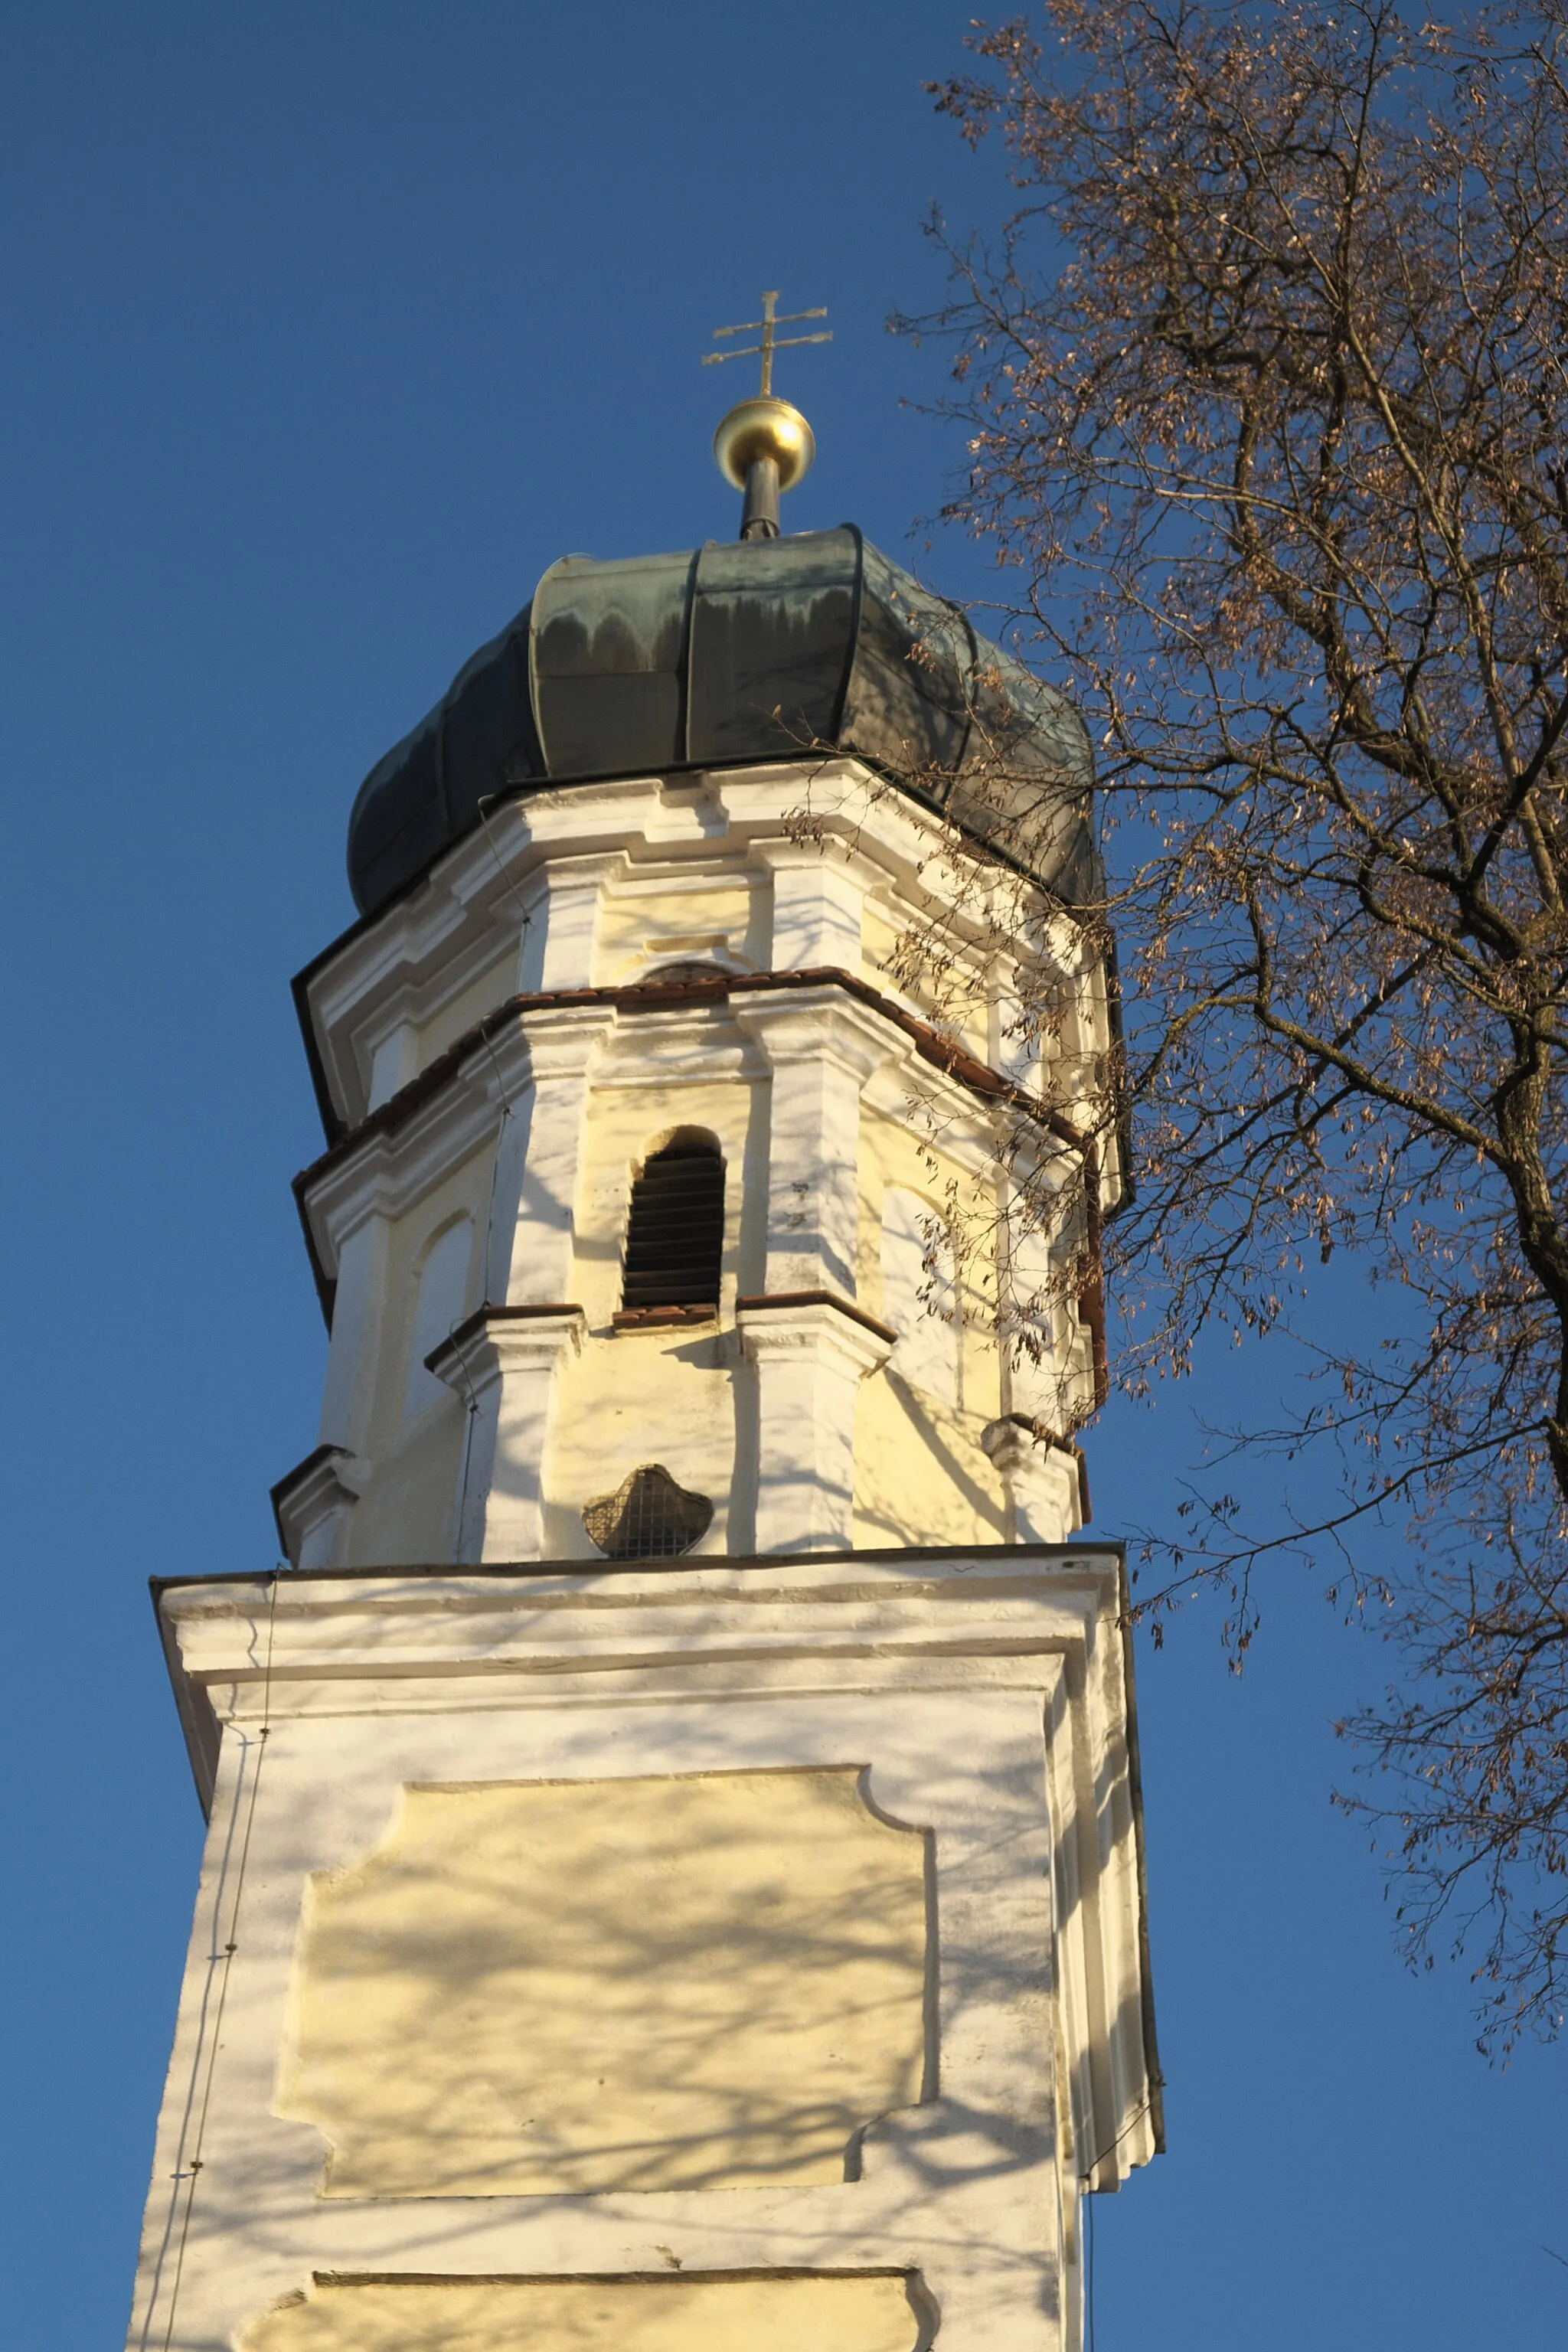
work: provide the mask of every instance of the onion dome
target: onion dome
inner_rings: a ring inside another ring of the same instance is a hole
[[[847,526],[830,530],[706,544],[696,551],[604,562],[574,555],[552,565],[517,619],[468,661],[436,708],[374,768],[357,795],[349,827],[349,879],[361,914],[374,913],[416,879],[498,799],[563,784],[851,753],[1070,901],[1092,887],[1096,866],[1089,804],[1093,768],[1086,732],[1072,707]]]

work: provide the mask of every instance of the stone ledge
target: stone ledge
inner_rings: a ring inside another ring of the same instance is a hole
[[[737,1315],[749,1317],[764,1312],[812,1307],[827,1307],[837,1310],[892,1348],[897,1345],[900,1334],[838,1294],[819,1288],[755,1295],[737,1298]]]

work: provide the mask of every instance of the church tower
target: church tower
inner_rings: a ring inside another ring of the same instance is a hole
[[[326,1145],[295,1186],[331,1346],[317,1445],[273,1490],[285,1569],[163,1582],[154,1597],[209,1835],[159,2137],[129,2345],[152,2352],[1078,2352],[1080,2197],[1113,2189],[1160,2147],[1123,1570],[1116,1547],[1089,1540],[1079,1425],[1103,1375],[1094,1285],[1042,1309],[1053,1253],[1079,1263],[1121,1171],[1083,1166],[1109,1014],[1105,974],[1072,908],[1095,872],[1089,750],[1075,713],[848,527],[781,536],[777,506],[813,454],[805,418],[772,394],[773,298],[766,300],[763,393],[726,417],[715,447],[745,499],[741,540],[668,555],[563,560],[360,790],[349,828],[357,920],[295,983]],[[941,984],[910,942],[942,937]],[[1018,1017],[1048,989],[1048,1034]]]

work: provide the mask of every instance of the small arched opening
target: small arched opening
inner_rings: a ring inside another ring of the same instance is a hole
[[[733,968],[712,958],[682,958],[655,965],[642,976],[646,984],[666,984],[721,982],[733,977]]]
[[[720,1300],[724,1223],[724,1163],[716,1138],[701,1130],[681,1129],[647,1158],[631,1187],[626,1242],[622,1304],[616,1324],[670,1319],[694,1319],[716,1313]]]
[[[426,1244],[418,1269],[402,1418],[406,1424],[433,1404],[449,1400],[452,1391],[428,1369],[426,1358],[447,1339],[465,1314],[473,1253],[474,1227],[471,1219],[463,1214],[444,1227]]]

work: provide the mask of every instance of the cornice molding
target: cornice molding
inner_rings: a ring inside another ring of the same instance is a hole
[[[579,1353],[587,1331],[586,1313],[579,1304],[569,1302],[508,1306],[482,1305],[425,1358],[426,1369],[469,1402],[508,1372],[551,1364],[565,1352]]]
[[[884,1366],[897,1343],[898,1334],[837,1294],[821,1289],[753,1297],[737,1301],[735,1322],[745,1354],[753,1362],[795,1356],[835,1360],[856,1379],[862,1379]]]
[[[717,857],[738,879],[826,854],[878,896],[889,894],[916,914],[943,903],[947,894],[932,882],[932,853],[947,836],[941,819],[899,793],[854,757],[838,759],[535,790],[499,805],[478,830],[452,845],[406,897],[351,928],[296,976],[295,993],[329,1135],[354,1118],[345,1054],[364,1081],[363,1035],[385,1031],[386,998],[413,992],[423,1020],[449,1002],[496,958],[498,929],[513,935],[542,910],[552,865],[601,862],[611,892],[696,882]],[[994,934],[986,903],[950,909],[952,923],[980,950]],[[796,837],[803,792],[828,846],[814,851]],[[1037,918],[1047,921],[1053,903],[1041,892]],[[1012,901],[1021,885],[1015,875],[1006,884]]]
[[[905,1034],[926,1062],[982,1100],[1013,1107],[1068,1146],[1081,1148],[1087,1138],[1071,1122],[867,981],[840,968],[824,967],[795,971],[718,972],[710,979],[641,982],[513,995],[474,1025],[424,1070],[301,1171],[295,1183],[311,1187],[325,1171],[363,1147],[371,1136],[400,1129],[466,1061],[532,1015],[553,1013],[573,1014],[605,1007],[624,1017],[728,1002],[737,1017],[746,999],[829,989],[849,997]]]
[[[902,1061],[909,1055],[910,1040],[887,1019],[891,1003],[868,1003],[858,989],[845,990],[831,979],[812,986],[732,992],[731,1016],[757,1041],[771,1070],[829,1058],[861,1087],[890,1061]]]
[[[805,1290],[755,1295],[739,1297],[736,1302],[737,1319],[803,1307],[829,1307],[861,1327],[889,1349],[897,1345],[900,1333],[840,1295],[822,1288]]]
[[[322,1444],[271,1486],[270,1498],[282,1554],[297,1570],[305,1539],[327,1513],[353,1507],[362,1496],[370,1476],[371,1465],[348,1449],[333,1444]]]

